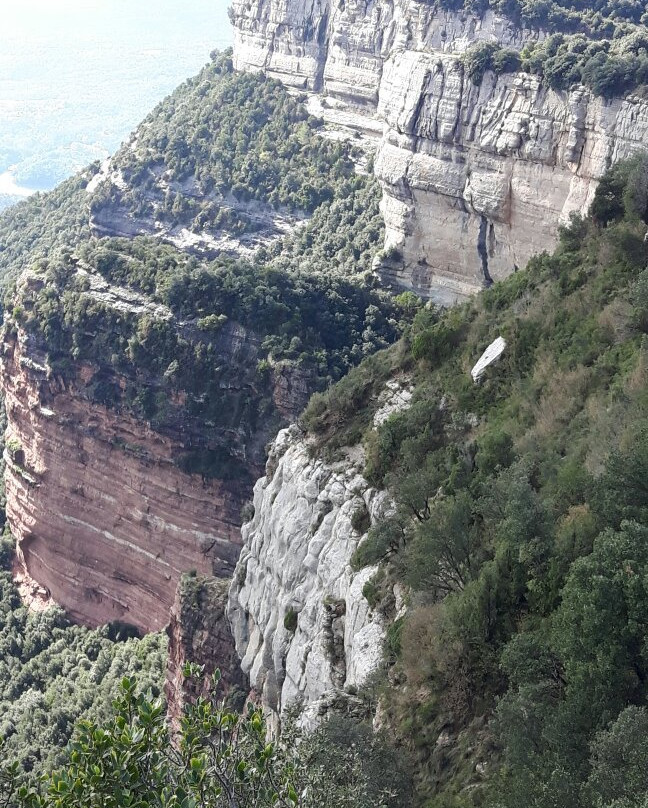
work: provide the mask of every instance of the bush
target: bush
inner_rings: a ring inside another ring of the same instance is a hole
[[[403,541],[403,529],[401,524],[396,518],[387,518],[371,527],[366,538],[358,545],[351,559],[351,566],[357,570],[384,560],[386,556],[396,551]]]
[[[367,508],[363,505],[354,511],[351,518],[351,524],[353,528],[357,533],[362,534],[366,533],[369,529],[371,525],[371,518]]]
[[[284,616],[284,628],[288,631],[292,633],[296,631],[298,623],[298,613],[291,609],[288,609]]]

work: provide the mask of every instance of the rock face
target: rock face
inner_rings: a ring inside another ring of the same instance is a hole
[[[243,498],[234,485],[183,473],[172,461],[183,445],[158,434],[131,416],[92,403],[77,390],[65,387],[49,369],[45,356],[31,349],[28,336],[5,334],[1,369],[8,423],[5,454],[6,468],[7,519],[17,542],[20,565],[76,620],[93,626],[114,620],[130,623],[147,632],[166,626],[180,573],[194,568],[204,574],[230,575],[239,553],[239,513]]]
[[[545,34],[519,29],[506,19],[489,12],[480,18],[468,13],[441,12],[421,0],[357,0],[339,4],[329,0],[244,0],[233,0],[236,68],[262,70],[292,86],[319,93],[323,115],[329,108],[339,122],[341,106],[365,118],[370,132],[380,120],[385,128],[375,161],[375,172],[383,188],[383,210],[386,226],[385,256],[377,266],[385,282],[417,292],[445,304],[459,300],[522,267],[534,253],[554,247],[559,223],[566,223],[572,212],[585,213],[600,177],[612,163],[644,148],[648,138],[648,102],[635,97],[607,101],[580,87],[569,93],[550,90],[537,77],[520,72],[497,77],[488,71],[478,87],[466,76],[461,56],[475,41],[493,41],[517,49]]]
[[[197,696],[207,696],[213,689],[211,678],[217,668],[222,672],[217,697],[231,696],[237,691],[243,696],[246,683],[238,664],[238,660],[226,615],[227,595],[230,581],[209,577],[186,575],[181,579],[171,613],[171,618],[168,629],[169,639],[169,651],[165,692],[171,720],[177,727],[184,702]],[[187,680],[183,673],[184,665],[188,661],[204,666],[204,675],[201,681]]]
[[[254,487],[254,518],[242,528],[243,547],[230,590],[228,614],[243,669],[264,706],[277,723],[286,707],[303,703],[306,708],[304,722],[310,723],[343,691],[362,686],[381,661],[385,619],[371,608],[362,593],[364,584],[373,576],[376,568],[366,568],[354,575],[349,561],[371,522],[384,516],[390,505],[385,495],[370,487],[350,459],[334,465],[312,457],[301,430],[295,426],[280,432],[270,452],[266,474]]]
[[[131,412],[123,399],[111,407],[99,402],[94,391],[100,383],[122,391],[135,383],[140,391],[160,394],[160,380],[146,375],[132,378],[106,364],[67,360],[65,372],[52,366],[44,339],[8,316],[2,332],[0,374],[8,422],[5,441],[7,520],[17,541],[18,577],[37,582],[75,620],[93,626],[112,621],[125,621],[146,632],[166,626],[181,573],[193,570],[205,576],[230,577],[240,553],[240,512],[263,468],[266,444],[281,422],[294,419],[305,403],[309,385],[288,368],[279,365],[271,370],[269,388],[274,413],[253,424],[246,422],[244,409],[216,425],[190,413],[185,391],[166,392],[168,418],[155,426]],[[239,400],[255,402],[256,367],[261,355],[259,338],[232,322],[222,329],[213,342],[227,372],[222,378],[222,407],[237,410]],[[83,306],[85,297],[114,311],[163,319],[171,317],[170,311],[138,293],[111,285],[76,261],[76,273],[83,283],[78,303]],[[188,473],[180,460],[195,451],[228,451],[226,473],[213,476]],[[19,280],[17,301],[27,313],[46,282],[41,274],[29,270]]]
[[[473,367],[471,371],[471,375],[474,382],[479,382],[487,368],[499,360],[506,349],[507,345],[506,341],[500,335],[487,347],[477,362]]]

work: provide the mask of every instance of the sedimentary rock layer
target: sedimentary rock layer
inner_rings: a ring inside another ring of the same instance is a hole
[[[3,341],[1,370],[8,422],[5,456],[6,464],[7,519],[17,540],[19,562],[75,620],[92,625],[120,619],[148,632],[166,626],[181,572],[193,569],[206,574],[230,575],[239,553],[239,516],[243,495],[235,484],[182,473],[172,461],[183,448],[179,442],[158,434],[132,416],[92,403],[77,390],[65,386],[50,370],[43,355],[31,349],[29,336],[7,332]],[[81,374],[93,371],[80,367]]]
[[[295,418],[307,401],[311,383],[303,372],[278,362],[260,382],[256,366],[264,355],[259,336],[231,320],[211,338],[210,347],[221,367],[218,383],[208,391],[223,412],[206,419],[192,394],[127,362],[117,369],[111,358],[91,353],[93,361],[82,361],[56,350],[59,325],[46,337],[32,313],[40,294],[61,295],[50,276],[38,270],[25,271],[17,283],[16,308],[26,316],[6,316],[1,338],[0,381],[4,394],[8,425],[5,440],[7,519],[17,541],[19,566],[76,620],[93,625],[120,619],[148,632],[166,626],[180,574],[191,571],[228,579],[240,554],[240,512],[264,466],[265,446],[281,425]],[[66,266],[69,299],[79,305],[100,306],[106,313],[82,339],[102,341],[104,329],[115,328],[109,314],[169,322],[187,339],[193,339],[196,326],[176,319],[169,309],[137,291],[109,283],[92,268],[73,256]],[[134,394],[166,402],[162,412],[149,420],[130,406]],[[110,388],[109,397],[96,392]]]
[[[554,247],[559,224],[567,222],[572,212],[585,213],[601,175],[612,163],[646,147],[648,140],[648,103],[636,97],[606,101],[582,87],[568,93],[552,91],[536,77],[521,72],[498,76],[488,72],[477,86],[467,76],[460,56],[476,41],[493,41],[519,50],[527,42],[544,37],[544,32],[518,29],[509,20],[489,12],[480,18],[468,13],[443,12],[420,0],[363,0],[342,4],[319,0],[303,3],[292,0],[234,0],[235,64],[238,69],[263,70],[290,85],[319,93],[323,115],[330,107],[340,119],[340,105],[365,118],[371,131],[382,120],[384,131],[374,168],[384,190],[383,210],[386,226],[385,255],[377,266],[385,282],[413,290],[446,304],[454,302],[524,266],[533,253]]]

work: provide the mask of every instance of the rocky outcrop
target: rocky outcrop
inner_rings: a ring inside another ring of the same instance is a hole
[[[219,699],[224,696],[232,700],[238,692],[244,700],[246,683],[239,666],[232,636],[226,616],[227,596],[230,581],[190,574],[182,577],[171,612],[168,629],[169,645],[165,691],[169,716],[177,727],[184,703],[200,696],[204,697],[215,693]],[[202,666],[204,674],[200,680],[184,677],[185,664],[189,661]],[[215,689],[212,678],[217,668],[220,672],[219,686]]]
[[[262,356],[259,337],[230,322],[213,339],[213,347],[224,368],[220,383],[223,415],[219,422],[209,422],[193,411],[187,392],[164,387],[163,380],[136,370],[132,377],[107,362],[76,361],[68,355],[61,367],[50,360],[49,344],[25,322],[37,296],[48,291],[46,278],[36,270],[24,273],[18,284],[17,308],[27,313],[20,322],[7,315],[2,334],[0,376],[8,419],[5,443],[7,519],[17,543],[18,575],[35,582],[75,620],[92,626],[116,620],[127,622],[146,632],[166,626],[181,574],[191,570],[225,579],[232,574],[239,554],[241,509],[250,496],[253,482],[263,471],[266,444],[283,420],[294,419],[305,403],[309,386],[290,368],[270,368],[268,380],[258,382],[257,365]],[[80,288],[78,305],[85,305],[83,297],[123,316],[171,319],[171,311],[136,292],[110,284],[76,259],[71,260]],[[152,398],[165,397],[164,419],[154,425],[128,407],[128,389]],[[182,459],[204,455],[218,458],[223,473],[189,473],[191,466]],[[253,424],[246,412],[263,402],[265,417]],[[192,325],[178,321],[176,325],[187,339],[192,339]],[[112,404],[104,404],[97,391],[111,389]],[[85,339],[101,339],[96,327]]]
[[[229,193],[206,192],[196,177],[189,177],[181,182],[173,180],[162,163],[151,166],[151,182],[143,188],[136,183],[131,186],[119,167],[114,165],[124,154],[137,149],[137,134],[113,158],[109,158],[102,163],[88,181],[86,191],[90,198],[90,230],[95,236],[133,238],[139,236],[150,236],[171,244],[183,251],[209,260],[223,254],[241,258],[251,258],[259,247],[267,247],[293,233],[306,222],[306,217],[284,209],[278,210],[266,203],[254,200],[244,201]],[[191,214],[177,214],[171,222],[165,211],[165,200],[170,195],[184,200],[190,205],[215,205],[247,224],[246,232],[235,234],[227,229],[199,226]]]
[[[459,300],[524,266],[532,254],[554,247],[559,223],[567,223],[571,212],[586,212],[601,174],[614,162],[644,148],[648,140],[648,102],[636,97],[607,101],[580,87],[569,93],[550,90],[536,77],[521,72],[496,76],[488,71],[478,87],[466,75],[460,55],[476,41],[492,41],[519,49],[527,42],[544,37],[543,32],[517,29],[509,20],[489,12],[480,18],[468,13],[443,12],[421,0],[362,0],[340,4],[327,0],[313,0],[306,4],[292,0],[235,0],[232,7],[235,30],[235,64],[238,69],[262,70],[292,86],[318,92],[324,116],[330,108],[339,124],[341,106],[364,119],[370,131],[382,120],[384,131],[375,162],[375,172],[383,188],[383,211],[386,227],[385,254],[376,266],[386,283],[415,291],[445,304]]]
[[[214,201],[216,197],[208,197],[193,189],[167,188],[164,184],[146,193],[149,213],[137,213],[132,200],[124,199],[120,193],[122,183],[117,183],[114,173],[103,180],[102,197],[108,195],[108,199],[101,198],[93,201],[89,225],[93,234],[102,237],[126,237],[149,236],[171,244],[183,251],[208,260],[224,254],[239,258],[251,258],[260,247],[267,247],[293,233],[305,222],[305,218],[286,212],[275,211],[268,205],[257,202],[241,202],[230,196],[225,204],[222,198],[218,199],[223,209],[234,212],[251,224],[251,231],[237,236],[223,229],[198,229],[192,221],[173,223],[166,222],[160,211],[166,193],[180,194],[199,203]],[[90,194],[95,188],[95,176],[89,183]]]
[[[257,482],[254,492],[254,517],[242,527],[243,547],[230,591],[228,613],[243,670],[249,677],[249,683],[276,724],[287,707],[300,704],[305,707],[304,722],[308,725],[337,698],[354,693],[380,664],[385,627],[383,615],[371,609],[363,593],[364,584],[376,573],[370,566],[355,573],[350,566],[351,557],[372,522],[383,517],[391,505],[385,494],[373,489],[360,474],[361,456],[332,464],[312,456],[311,448],[297,425],[280,432],[270,452],[265,477]]]

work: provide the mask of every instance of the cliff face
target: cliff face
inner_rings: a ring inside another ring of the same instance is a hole
[[[148,388],[160,395],[159,379],[130,378],[103,364],[68,359],[65,373],[51,364],[47,346],[39,335],[8,317],[3,331],[0,373],[7,413],[6,466],[7,520],[17,541],[19,565],[74,619],[92,626],[115,620],[131,623],[144,631],[158,630],[167,624],[180,574],[190,570],[222,578],[231,576],[240,550],[240,511],[263,467],[264,446],[276,421],[270,418],[256,426],[242,423],[237,431],[231,420],[221,428],[190,415],[185,393],[168,391],[167,421],[155,427],[120,402],[110,407],[98,402],[92,391],[102,384],[121,391],[135,383],[145,394]],[[234,324],[217,337],[222,363],[233,371],[223,378],[223,408],[234,408],[240,396],[253,395],[259,347],[257,338]],[[85,297],[119,311],[143,310],[150,317],[167,317],[170,313],[139,296],[86,273],[79,306]],[[226,445],[238,473],[209,476],[188,473],[177,460],[193,450],[215,451]],[[307,386],[279,366],[273,390],[278,417],[293,418],[303,405]],[[17,289],[20,304],[28,313],[38,293],[49,288],[41,275],[31,272],[24,274]]]
[[[246,684],[238,663],[238,659],[226,615],[227,597],[229,581],[210,577],[187,575],[181,579],[171,613],[171,618],[168,629],[169,639],[169,652],[165,690],[170,717],[177,726],[181,715],[183,705],[188,698],[207,695],[213,690],[212,676],[217,668],[221,674],[218,697],[227,696],[232,699],[237,692],[244,698]],[[202,665],[205,672],[201,681],[189,680],[184,677],[183,670],[187,661]]]
[[[635,97],[606,101],[582,87],[567,94],[549,89],[536,77],[521,72],[498,76],[488,71],[478,87],[466,75],[460,55],[476,41],[495,41],[516,49],[544,34],[517,29],[510,21],[488,12],[482,19],[466,13],[439,12],[424,2],[372,0],[342,4],[319,0],[306,4],[281,0],[257,0],[251,3],[233,2],[235,34],[235,64],[239,69],[262,70],[292,86],[319,93],[323,115],[331,114],[339,124],[341,106],[366,120],[370,131],[378,120],[384,124],[374,170],[383,188],[383,210],[386,226],[385,257],[377,267],[385,282],[410,289],[443,303],[454,302],[524,266],[532,254],[554,247],[558,225],[567,221],[571,212],[586,212],[601,174],[614,162],[644,148],[648,135],[648,103]]]
[[[371,488],[358,471],[352,458],[334,465],[311,457],[310,448],[297,426],[281,431],[271,449],[265,477],[257,482],[254,493],[254,518],[242,528],[243,547],[230,590],[228,613],[242,667],[262,703],[277,723],[285,708],[303,703],[306,723],[312,722],[332,704],[349,698],[354,688],[360,688],[381,662],[385,620],[380,613],[372,611],[362,592],[364,584],[375,574],[375,568],[368,567],[355,574],[350,567],[350,559],[372,521],[384,515],[390,504],[385,495]]]
[[[74,619],[93,626],[113,620],[127,621],[145,631],[158,630],[166,625],[180,573],[193,568],[203,573],[226,575],[233,569],[239,551],[239,514],[242,498],[233,485],[182,473],[172,461],[183,445],[160,435],[131,416],[94,404],[53,376],[44,356],[32,350],[27,335],[5,335],[1,368],[8,423],[5,455],[6,465],[7,519],[17,542],[19,560],[25,568]],[[89,368],[81,368],[79,373],[92,373]]]

